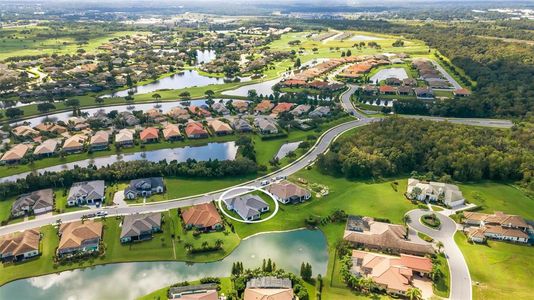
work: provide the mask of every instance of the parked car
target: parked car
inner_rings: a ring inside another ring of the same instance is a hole
[[[106,216],[108,215],[108,212],[106,211],[100,211],[96,213],[96,216],[101,216],[99,217]]]
[[[84,215],[88,218],[93,218],[97,215],[93,213],[88,213],[90,214]]]
[[[260,182],[261,186],[264,186],[269,184],[269,180],[264,180]]]

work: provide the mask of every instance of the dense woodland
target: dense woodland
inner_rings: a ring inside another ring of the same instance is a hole
[[[431,178],[443,180],[476,181],[485,179],[521,181],[529,189],[534,190],[534,143],[532,139],[534,128],[530,122],[517,125],[511,130],[503,130],[457,125],[448,123],[396,118],[389,118],[361,128],[354,134],[340,139],[332,145],[331,151],[319,158],[318,166],[322,172],[333,175],[343,175],[349,178],[365,178],[408,174],[414,171],[421,173],[428,173]]]

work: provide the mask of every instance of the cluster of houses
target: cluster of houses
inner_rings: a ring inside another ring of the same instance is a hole
[[[313,89],[321,91],[323,90],[334,91],[338,91],[344,87],[344,85],[336,83],[329,83],[325,81],[319,80],[314,80],[310,82],[305,81],[300,79],[288,79],[283,81],[278,84],[282,87],[293,88],[306,88]]]
[[[408,181],[406,195],[409,199],[427,202],[437,202],[449,207],[455,207],[463,205],[465,202],[465,198],[457,185],[445,183],[420,181],[411,177]]]
[[[398,54],[394,57],[389,57],[385,55],[374,55],[358,56],[354,57],[354,63],[350,65],[341,71],[337,76],[338,78],[343,79],[356,80],[362,78],[367,74],[374,68],[379,66],[386,65],[397,62],[397,60],[401,60],[409,57],[405,54]]]
[[[261,299],[280,300],[296,300],[298,299],[294,293],[291,280],[287,278],[279,278],[272,276],[251,278],[246,284],[246,287],[243,294],[243,300],[257,300]],[[192,285],[171,287],[168,292],[168,299],[195,300],[217,300],[221,299],[218,294],[217,284],[201,284],[199,285]]]
[[[490,214],[475,212],[464,212],[463,224],[465,224],[464,231],[470,241],[478,243],[484,243],[488,239],[492,239],[527,244],[531,239],[530,237],[534,235],[534,228],[521,217],[517,215],[511,215],[501,212],[497,212]]]
[[[353,250],[352,255],[353,266],[351,271],[355,276],[372,278],[375,283],[389,294],[405,296],[410,288],[417,287],[427,292],[429,283],[432,291],[429,275],[432,270],[432,260],[426,256],[434,255],[435,250],[431,245],[412,241],[408,237],[408,232],[405,226],[377,221],[370,217],[349,216],[344,233],[343,239],[351,244],[354,248],[365,249],[365,251]],[[378,251],[383,253],[376,253],[367,250]]]

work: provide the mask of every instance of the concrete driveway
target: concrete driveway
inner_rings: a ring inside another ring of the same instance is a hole
[[[443,251],[448,262],[450,273],[450,299],[457,300],[468,300],[472,299],[472,291],[471,280],[468,268],[462,253],[461,251],[454,241],[454,235],[457,229],[457,225],[453,220],[446,216],[437,212],[434,212],[441,222],[441,228],[437,230],[427,227],[420,222],[420,218],[424,215],[433,212],[425,210],[417,209],[407,213],[411,220],[408,227],[425,234],[437,241],[441,241],[444,244]]]

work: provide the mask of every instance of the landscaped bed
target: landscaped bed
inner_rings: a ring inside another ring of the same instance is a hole
[[[435,214],[426,214],[421,217],[421,222],[425,225],[434,229],[439,229],[441,225],[441,221],[439,220]]]

